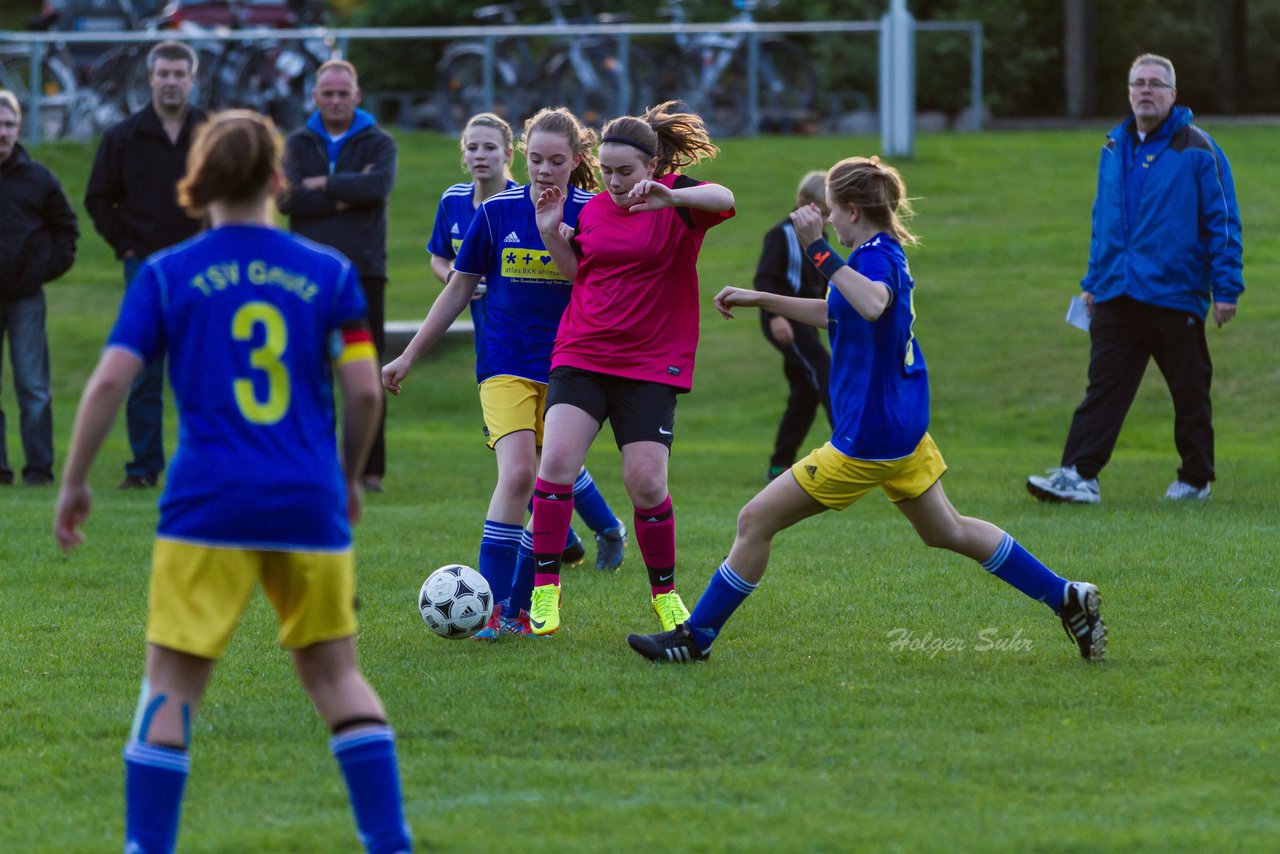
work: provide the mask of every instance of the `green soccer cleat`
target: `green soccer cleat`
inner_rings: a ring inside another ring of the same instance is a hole
[[[529,611],[529,623],[533,634],[538,636],[549,635],[556,632],[560,626],[560,618],[559,609],[561,596],[560,586],[555,584],[546,584],[533,588],[531,607]]]
[[[689,617],[689,612],[676,592],[672,591],[653,597],[652,606],[660,620],[664,631],[668,632],[674,630],[677,626],[686,622]]]

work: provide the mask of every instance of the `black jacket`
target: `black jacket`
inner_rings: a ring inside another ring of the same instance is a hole
[[[754,289],[792,297],[825,299],[827,291],[827,281],[803,252],[789,217],[776,225],[766,233],[754,280]],[[759,310],[760,321],[767,337],[772,337],[769,333],[769,324],[774,315],[764,310]]]
[[[341,251],[349,258],[361,276],[386,278],[387,203],[396,175],[396,145],[392,137],[376,126],[367,127],[345,142],[331,176],[326,141],[313,130],[304,126],[290,134],[285,145],[284,168],[287,185],[276,198],[278,210],[290,217],[290,231]],[[302,178],[330,175],[326,191],[301,188]],[[349,207],[339,210],[338,202],[345,202]]]
[[[108,130],[99,145],[86,191],[85,204],[97,230],[121,259],[130,249],[140,258],[194,236],[201,229],[202,223],[187,216],[178,205],[175,186],[185,173],[187,156],[195,128],[206,120],[206,113],[190,106],[176,144],[170,141],[152,105],[148,105]]]
[[[77,218],[58,180],[48,169],[31,159],[21,145],[16,145],[10,157],[0,164],[0,302],[11,302],[35,295],[46,282],[56,279],[70,268],[74,260],[78,235]]]

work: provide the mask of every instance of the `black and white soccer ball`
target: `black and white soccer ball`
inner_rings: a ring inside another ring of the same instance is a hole
[[[437,569],[424,582],[419,592],[418,605],[422,619],[435,634],[448,639],[461,639],[470,637],[486,625],[491,617],[494,605],[493,597],[489,584],[481,574],[471,567],[459,564],[450,564]]]

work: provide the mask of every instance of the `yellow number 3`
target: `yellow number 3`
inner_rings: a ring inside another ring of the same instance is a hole
[[[238,310],[232,320],[232,337],[238,341],[252,341],[256,327],[261,326],[265,333],[265,339],[261,346],[256,347],[248,354],[251,367],[266,373],[268,387],[265,401],[259,400],[254,391],[254,381],[250,378],[237,378],[233,384],[237,405],[247,421],[255,424],[270,425],[282,419],[289,408],[291,393],[290,375],[287,368],[280,360],[288,344],[288,331],[284,318],[275,306],[264,302],[248,302]]]

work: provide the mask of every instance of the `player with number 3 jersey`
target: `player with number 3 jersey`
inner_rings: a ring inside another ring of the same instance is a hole
[[[167,355],[179,420],[179,442],[162,499],[150,582],[146,669],[131,735],[125,749],[125,851],[174,851],[189,761],[192,723],[216,661],[222,656],[256,586],[260,584],[280,618],[279,642],[290,650],[297,675],[332,734],[330,749],[343,772],[361,839],[369,852],[405,852],[413,847],[403,816],[394,739],[383,706],[357,666],[354,567],[350,525],[361,516],[361,471],[380,419],[381,401],[375,350],[365,319],[365,299],[351,263],[337,252],[272,228],[269,202],[281,185],[280,141],[270,120],[246,110],[218,114],[196,132],[178,200],[194,218],[209,217],[211,230],[148,259],[128,290],[103,354],[82,398],[55,512],[54,536],[65,551],[77,546],[92,504],[86,476],[135,377],[145,365]],[[334,375],[343,389],[342,453],[337,449]]]

